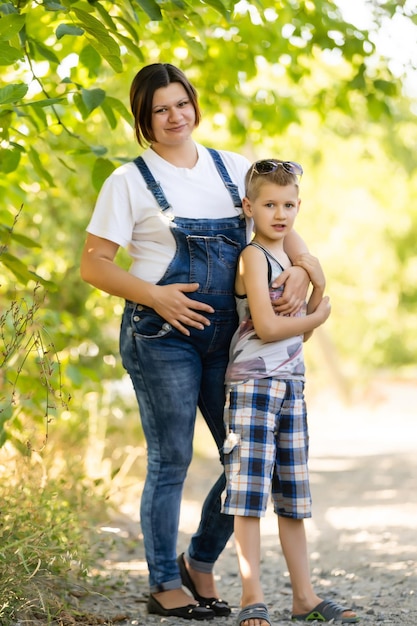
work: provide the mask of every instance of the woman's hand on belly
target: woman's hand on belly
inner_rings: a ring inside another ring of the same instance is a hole
[[[201,313],[214,313],[213,308],[207,304],[188,298],[186,293],[195,292],[199,287],[198,283],[183,284],[179,283],[165,285],[154,285],[152,289],[152,302],[151,307],[173,327],[185,335],[189,336],[190,332],[186,326],[198,329],[203,330],[205,326],[210,326],[210,321]]]

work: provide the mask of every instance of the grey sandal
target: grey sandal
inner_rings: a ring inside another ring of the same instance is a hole
[[[238,626],[240,626],[245,621],[251,619],[261,619],[267,622],[271,626],[271,623],[268,610],[266,605],[262,603],[255,603],[242,608],[238,615],[237,620]]]
[[[343,614],[345,611],[350,610],[345,608],[330,600],[323,600],[311,611],[304,614],[292,615],[292,621],[298,621],[311,622],[315,621],[320,622],[327,622],[331,621],[345,623],[356,623],[360,621],[360,617],[344,617]]]

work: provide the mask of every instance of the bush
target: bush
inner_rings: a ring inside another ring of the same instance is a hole
[[[80,585],[86,586],[88,566],[98,557],[94,550],[92,533],[95,515],[103,506],[104,499],[98,495],[84,477],[69,473],[59,472],[58,478],[53,477],[44,465],[39,455],[33,453],[30,458],[24,458],[6,445],[1,452],[3,461],[0,465],[0,537],[0,623],[4,626],[15,623],[16,618],[34,624],[38,619],[42,625],[51,623],[56,616],[67,610],[70,604],[72,590]]]

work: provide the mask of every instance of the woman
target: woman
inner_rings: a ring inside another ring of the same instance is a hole
[[[196,409],[200,408],[220,452],[223,441],[224,374],[227,364],[229,343],[237,324],[233,288],[237,257],[250,237],[251,225],[244,220],[240,200],[244,193],[244,178],[250,163],[235,153],[210,151],[194,141],[191,136],[201,117],[195,89],[179,69],[169,64],[156,63],[142,68],[133,80],[130,96],[137,140],[142,147],[148,146],[141,157],[116,169],[103,185],[90,224],[81,263],[81,278],[103,291],[124,298],[126,302],[120,334],[120,347],[123,364],[131,377],[138,401],[143,429],[147,444],[147,473],[140,509],[150,584],[148,612],[188,619],[206,619],[230,614],[230,607],[219,598],[214,582],[213,566],[232,533],[234,518],[220,513],[220,498],[226,482],[222,473],[205,500],[200,524],[186,554],[177,558],[176,550],[182,489],[191,458]],[[281,312],[290,313],[296,310],[304,299],[308,281],[301,268],[293,268],[291,295],[281,301]],[[129,271],[122,270],[114,261],[119,245],[128,247],[132,260]],[[306,249],[296,232],[288,237],[288,253],[292,258]],[[182,583],[191,590],[194,600],[182,588]]]

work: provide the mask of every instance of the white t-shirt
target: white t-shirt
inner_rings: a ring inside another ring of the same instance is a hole
[[[168,216],[164,215],[137,167],[132,161],[116,169],[105,181],[98,197],[93,214],[87,228],[88,232],[127,248],[133,262],[129,270],[135,276],[152,283],[157,283],[163,275],[175,253],[175,241],[170,228],[172,224]],[[156,180],[161,186],[175,216],[188,218],[203,219],[227,218],[241,213],[241,209],[234,207],[232,199],[220,176],[208,149],[197,143],[198,161],[192,169],[179,168],[166,161],[149,147],[142,156]],[[231,179],[238,187],[240,196],[244,197],[244,178],[251,162],[239,154],[227,151],[219,151]],[[252,224],[248,221],[248,242],[252,229]]]

